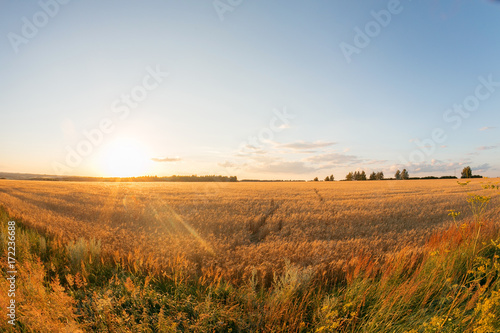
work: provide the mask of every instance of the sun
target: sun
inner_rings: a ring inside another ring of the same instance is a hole
[[[101,167],[103,175],[114,177],[134,177],[146,175],[150,164],[150,159],[147,153],[147,149],[139,141],[129,138],[122,138],[114,140],[104,147],[101,158]]]

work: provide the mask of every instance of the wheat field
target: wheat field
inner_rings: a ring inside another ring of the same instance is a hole
[[[427,180],[279,183],[131,183],[31,181],[0,180],[0,252],[7,256],[8,220],[16,220],[16,304],[18,322],[16,327],[0,320],[0,331],[11,332],[416,332],[499,332],[500,325],[500,240],[498,179],[474,179],[469,182],[453,180]],[[13,285],[6,278],[0,279],[0,306],[5,309],[11,300],[8,296]],[[4,259],[0,264],[2,272],[10,270]]]
[[[282,268],[286,260],[302,267],[341,267],[361,254],[381,258],[404,248],[417,251],[434,231],[450,226],[449,208],[463,212],[458,219],[468,219],[470,215],[466,200],[466,192],[483,193],[481,185],[498,179],[476,179],[466,186],[460,186],[456,180],[361,181],[355,182],[259,183],[122,183],[26,181],[0,180],[0,202],[11,216],[36,229],[57,236],[66,241],[75,241],[80,238],[100,240],[103,252],[157,265],[181,257],[185,259],[190,274],[202,275],[215,270],[232,281],[246,279],[256,270],[261,274],[270,276]],[[493,200],[486,217],[498,216],[500,206]]]

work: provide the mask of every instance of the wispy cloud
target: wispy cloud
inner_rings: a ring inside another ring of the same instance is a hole
[[[441,172],[447,172],[454,171],[462,167],[464,163],[448,162],[433,159],[430,163],[426,162],[416,164],[410,167],[410,171],[417,173]]]
[[[289,174],[304,174],[316,171],[318,169],[307,165],[301,161],[277,161],[267,164],[262,164],[254,165],[248,169],[249,171],[261,173]]]
[[[242,147],[241,148],[237,153],[238,156],[247,156],[255,154],[265,154],[268,152],[261,147],[257,147],[253,145],[249,144],[247,144]]]
[[[152,161],[159,162],[174,162],[181,161],[181,158],[177,157],[161,157],[157,158],[151,158]]]
[[[496,129],[496,127],[485,126],[487,127],[483,127],[478,130],[482,131],[491,130]]]
[[[389,162],[388,160],[382,160],[373,159],[369,160],[367,160],[363,163],[365,164],[370,165],[378,165],[383,164]]]
[[[297,142],[293,142],[284,144],[278,144],[277,147],[282,148],[292,149],[295,150],[314,149],[328,147],[336,144],[335,142],[331,142],[317,141],[313,142],[299,141],[295,141]]]
[[[426,162],[415,164],[409,167],[400,165],[395,165],[391,167],[391,172],[405,167],[409,169],[410,173],[418,173],[416,174],[425,173],[445,172],[450,173],[460,172],[465,165],[470,165],[474,173],[484,172],[493,168],[487,163],[480,165],[475,166],[471,164],[471,160],[467,160],[463,162],[450,162],[433,159],[431,162]]]
[[[498,146],[496,145],[492,146],[482,146],[477,148],[477,150],[481,150],[479,151],[486,150],[490,150],[498,148]]]
[[[324,153],[326,154],[321,154],[309,157],[306,160],[313,163],[326,163],[334,165],[350,165],[363,162],[363,160],[358,157],[353,155],[349,155],[341,153]]]
[[[218,163],[219,166],[226,168],[238,168],[238,165],[229,161],[226,161]]]
[[[487,163],[485,163],[474,167],[472,167],[473,171],[478,172],[484,172],[488,170],[493,169],[491,165]]]

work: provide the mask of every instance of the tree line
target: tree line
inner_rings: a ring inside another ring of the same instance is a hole
[[[366,172],[364,170],[360,171],[349,172],[345,177],[344,181],[358,181],[367,180]],[[407,169],[401,170],[397,170],[395,174],[393,179],[400,180],[407,180],[411,178]],[[462,171],[461,178],[483,178],[479,175],[473,175],[470,166],[466,166]],[[377,172],[373,172],[369,175],[368,180],[384,180],[384,173],[381,171]],[[439,177],[431,176],[424,177],[415,177],[410,179],[456,179],[456,176],[443,176]],[[324,181],[334,181],[334,175],[324,177]],[[315,181],[319,181],[318,176],[313,179]]]
[[[357,171],[348,173],[345,178],[346,181],[352,181],[367,180],[366,174],[364,170],[359,172]],[[403,171],[397,170],[395,177],[396,180],[400,180],[409,179],[409,174],[407,170],[403,168]],[[369,176],[368,180],[383,180],[385,179],[383,171],[378,171],[380,172],[372,172]]]
[[[236,176],[207,175],[203,176],[194,175],[188,176],[184,176],[176,175],[170,176],[161,177],[155,176],[124,177],[85,177],[75,176],[55,178],[34,178],[30,180],[60,181],[90,181],[113,182],[237,182],[238,180]]]

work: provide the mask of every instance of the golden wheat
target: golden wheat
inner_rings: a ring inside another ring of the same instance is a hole
[[[60,236],[76,249],[78,238],[99,239],[102,252],[111,253],[142,265],[154,265],[174,261],[181,256],[188,260],[187,273],[221,274],[233,278],[248,278],[255,269],[261,274],[271,274],[281,269],[287,260],[302,267],[323,265],[339,267],[353,261],[360,254],[380,255],[393,253],[404,248],[416,250],[435,230],[449,225],[448,209],[462,210],[461,219],[470,217],[463,194],[468,190],[481,195],[483,190],[480,185],[489,180],[472,180],[468,187],[458,186],[456,180],[366,181],[352,182],[264,183],[136,183],[57,182],[0,180],[0,204],[5,207],[10,215],[37,229]],[[488,212],[489,216],[498,216],[500,208],[494,201]]]

